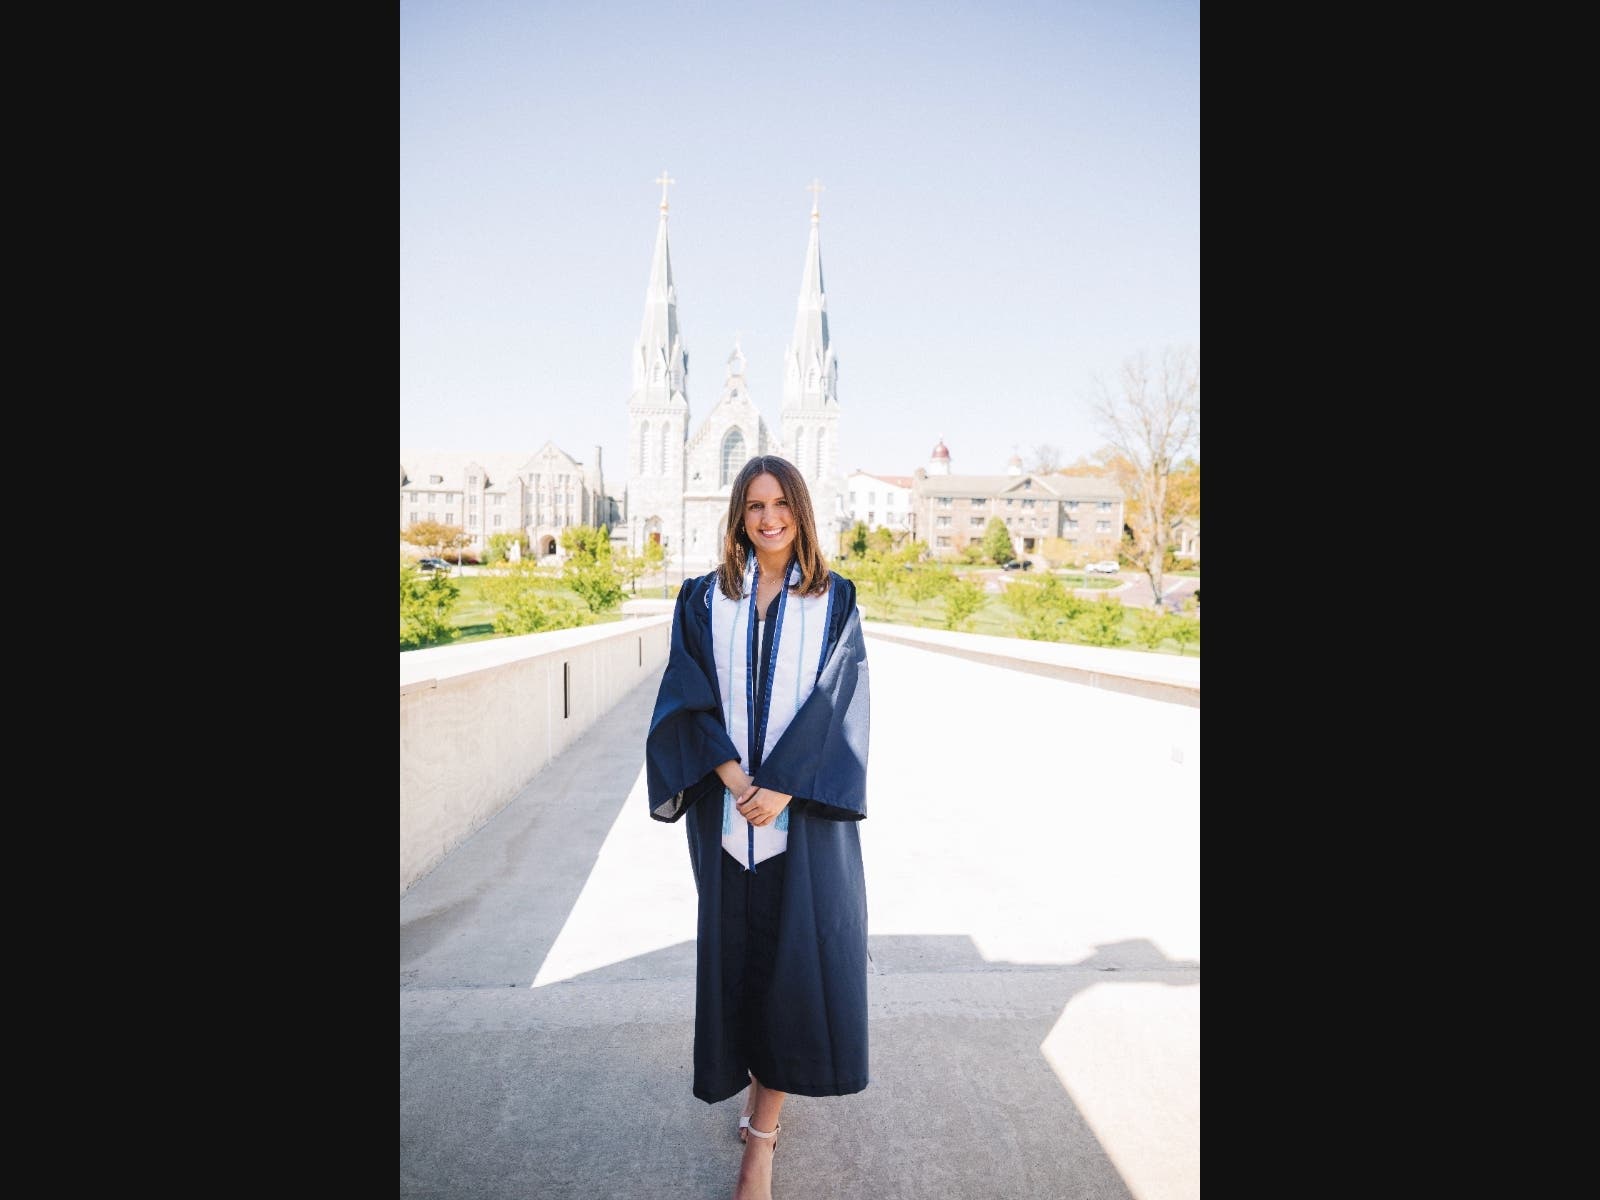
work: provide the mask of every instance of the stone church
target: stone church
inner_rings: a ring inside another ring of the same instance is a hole
[[[628,404],[629,432],[625,524],[612,535],[637,553],[650,541],[662,542],[670,554],[669,572],[676,577],[704,573],[720,561],[731,482],[747,460],[760,454],[779,454],[797,466],[811,490],[819,538],[830,557],[838,549],[837,532],[844,527],[838,441],[837,364],[830,337],[820,253],[818,208],[814,200],[793,334],[785,353],[780,436],[775,438],[752,399],[744,357],[737,344],[727,359],[721,396],[697,428],[693,428],[688,390],[689,358],[680,331],[668,240],[668,209],[663,178],[663,195],[640,335],[632,357],[633,385]]]

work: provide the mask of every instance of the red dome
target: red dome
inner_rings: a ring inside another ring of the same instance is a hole
[[[941,458],[948,459],[950,455],[948,450],[943,442],[941,437],[932,452],[931,457],[937,459]]]

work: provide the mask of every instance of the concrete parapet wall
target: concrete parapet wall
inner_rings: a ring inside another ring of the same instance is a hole
[[[595,626],[406,652],[400,655],[400,889],[402,894],[451,850],[503,808],[527,782],[629,691],[664,666],[670,646],[671,616],[651,616]]]
[[[1040,674],[1082,684],[1195,707],[1200,706],[1200,659],[1179,656],[937,630],[871,621],[863,624],[865,635],[1007,668]]]

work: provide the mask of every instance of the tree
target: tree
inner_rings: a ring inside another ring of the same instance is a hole
[[[933,599],[944,592],[954,579],[954,574],[948,568],[931,564],[916,563],[912,565],[911,570],[904,572],[906,592],[913,601],[920,603]]]
[[[592,613],[599,614],[615,608],[627,595],[609,557],[602,561],[583,562],[575,566],[569,561],[564,571],[563,580],[572,591],[579,595]]]
[[[528,542],[525,534],[516,531],[491,534],[489,538],[485,556],[485,565],[509,560],[509,549],[514,542],[519,545],[520,557],[524,558],[528,556]]]
[[[647,556],[643,554],[636,554],[625,550],[613,554],[613,566],[621,580],[626,583],[631,594],[637,594],[636,581],[649,570],[650,565]]]
[[[1125,460],[1117,472],[1125,491],[1135,503],[1125,505],[1125,519],[1133,535],[1126,552],[1130,561],[1148,575],[1154,597],[1161,597],[1165,555],[1171,530],[1170,479],[1186,452],[1198,450],[1200,430],[1199,403],[1200,372],[1198,354],[1186,348],[1167,348],[1153,365],[1143,353],[1125,361],[1116,391],[1098,379],[1090,407],[1100,433],[1108,439],[1108,461]]]
[[[563,572],[563,580],[585,603],[591,612],[599,614],[616,607],[626,594],[613,563],[612,550],[608,527],[579,526],[566,527],[561,534],[561,545],[569,553]]]
[[[1040,583],[1015,579],[1007,585],[1002,595],[1002,602],[1023,619],[1022,635],[1031,640],[1064,641],[1072,634],[1072,621],[1087,608],[1089,604],[1061,585],[1060,579],[1048,574]]]
[[[495,608],[494,627],[497,633],[516,635],[581,626],[592,622],[588,613],[562,596],[550,594],[555,581],[529,556],[514,563],[504,574],[482,576],[484,594]]]
[[[1069,565],[1078,565],[1078,554],[1064,537],[1047,537],[1040,540],[1040,551],[1050,568],[1057,568]]]
[[[1200,619],[1173,614],[1165,614],[1163,620],[1167,625],[1167,635],[1178,643],[1180,657],[1183,653],[1186,642],[1192,642],[1198,646],[1200,641]]]
[[[850,554],[858,558],[867,552],[869,545],[869,530],[865,522],[857,520],[845,536],[845,545]]]
[[[1061,467],[1061,452],[1059,447],[1049,444],[1039,444],[1034,448],[1028,470],[1033,474],[1047,475],[1059,471]]]
[[[982,544],[982,552],[1000,565],[1014,558],[1014,552],[1011,535],[1004,522],[1000,517],[991,517],[985,529]]]
[[[425,578],[421,576],[414,564],[402,560],[400,566],[400,646],[402,650],[452,641],[460,632],[450,621],[450,612],[459,594],[459,587],[445,575],[437,573]]]
[[[868,550],[882,554],[890,554],[894,548],[894,532],[881,525],[868,534]]]
[[[594,527],[577,525],[564,528],[560,536],[560,544],[568,553],[568,562],[589,563],[610,559],[612,553],[609,532],[606,526]]]
[[[408,543],[422,548],[433,556],[442,557],[446,549],[457,544],[456,539],[462,534],[460,527],[435,521],[422,521],[408,526],[401,531],[401,538]]]
[[[971,618],[983,604],[984,599],[982,587],[971,579],[955,578],[945,590],[946,621],[945,628],[951,630],[962,630],[969,624]]]
[[[1103,596],[1095,601],[1084,603],[1082,609],[1072,620],[1072,632],[1076,640],[1092,645],[1103,646],[1114,646],[1120,641],[1125,612],[1120,599],[1113,596]]]

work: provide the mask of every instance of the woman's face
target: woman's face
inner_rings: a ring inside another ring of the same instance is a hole
[[[789,504],[776,477],[767,472],[754,477],[746,489],[744,509],[744,527],[750,543],[764,556],[786,556],[796,536],[795,521]]]

